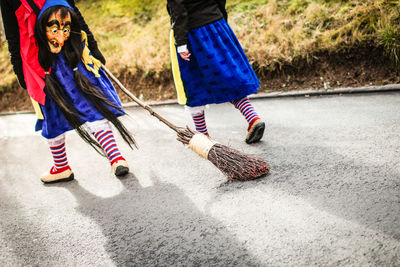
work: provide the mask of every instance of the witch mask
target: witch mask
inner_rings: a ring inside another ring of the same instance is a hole
[[[47,23],[46,28],[46,33],[49,47],[51,52],[56,54],[61,51],[65,41],[67,41],[70,36],[71,30],[71,17],[70,12],[63,16],[61,10],[59,10],[51,14]]]

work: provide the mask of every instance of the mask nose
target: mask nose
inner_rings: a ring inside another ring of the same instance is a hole
[[[62,31],[58,31],[57,34],[56,39],[60,46],[60,47],[64,45],[64,40],[63,33]]]

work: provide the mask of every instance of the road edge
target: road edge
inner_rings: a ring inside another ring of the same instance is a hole
[[[303,96],[307,97],[314,96],[333,95],[348,94],[357,94],[372,93],[385,92],[400,91],[400,84],[388,84],[390,85],[374,86],[349,87],[330,89],[325,89],[315,90],[313,89],[292,91],[263,93],[260,93],[249,96],[250,99],[277,98],[292,97],[299,97]],[[165,101],[150,101],[146,103],[151,106],[174,105],[179,103],[175,100],[167,100]],[[32,110],[28,110],[26,111],[4,112],[0,112],[0,116],[5,116],[21,114],[32,114],[35,112]],[[139,105],[134,102],[123,103],[124,108],[136,107]]]

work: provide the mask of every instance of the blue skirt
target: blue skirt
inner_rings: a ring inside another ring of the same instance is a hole
[[[235,35],[225,19],[222,19],[202,27],[190,30],[188,34],[188,49],[191,54],[190,61],[185,61],[178,55],[179,68],[187,100],[186,105],[192,107],[215,103],[221,103],[236,100],[257,92],[260,83],[243,50]]]
[[[69,68],[62,53],[59,53],[56,61],[52,67],[52,77],[57,80],[59,84],[64,90],[64,92],[69,102],[73,104],[79,115],[82,125],[86,122],[92,122],[104,119],[104,118],[96,109],[89,99],[81,95],[74,80],[74,74],[73,70]],[[55,102],[46,94],[45,105],[40,105],[45,120],[37,120],[36,127],[36,131],[42,130],[41,131],[42,136],[49,139],[57,137],[65,132],[73,129]],[[93,84],[108,98],[108,100],[117,106],[122,110],[122,105],[118,96],[112,84],[102,69],[99,70],[100,77],[95,77],[94,73],[88,71],[81,61],[78,65],[78,70]],[[124,113],[114,108],[109,107],[117,116],[124,115]]]

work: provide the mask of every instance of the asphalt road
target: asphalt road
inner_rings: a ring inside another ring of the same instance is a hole
[[[262,143],[245,145],[246,122],[230,104],[211,105],[207,112],[207,121],[211,138],[236,149],[268,159],[272,167],[270,175],[256,181],[227,183],[223,174],[213,165],[179,143],[171,130],[139,108],[128,108],[129,117],[123,120],[135,134],[140,149],[131,151],[119,138],[120,147],[131,166],[131,173],[123,179],[114,178],[108,162],[87,145],[73,132],[67,136],[67,152],[76,180],[68,183],[46,186],[40,182],[39,175],[51,167],[51,155],[43,138],[32,130],[36,119],[31,113],[0,117],[0,266],[400,266],[400,92],[379,94],[263,99],[251,101],[268,126]],[[178,125],[192,125],[189,116],[177,104],[155,107],[158,112]]]

